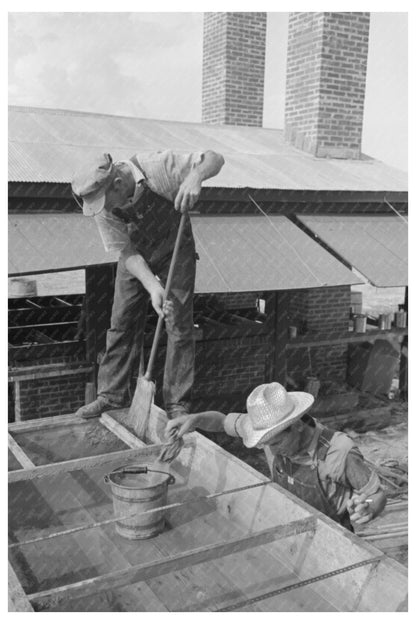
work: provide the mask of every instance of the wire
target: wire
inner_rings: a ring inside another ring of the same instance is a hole
[[[392,210],[403,220],[406,225],[408,225],[408,220],[396,210],[386,198],[387,197],[384,197],[384,201],[390,208]]]
[[[289,245],[301,262],[306,268],[308,271],[321,286],[327,285],[321,281],[317,276],[310,268],[307,263],[305,263],[303,259],[297,251],[295,247],[281,234],[270,218],[265,212],[251,196],[252,195],[248,195],[249,198],[263,215],[265,216],[271,226],[278,234],[283,241],[288,245]]]

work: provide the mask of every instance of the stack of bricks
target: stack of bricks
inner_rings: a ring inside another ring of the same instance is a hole
[[[361,155],[361,145],[366,78],[370,14],[357,12],[315,13],[290,13],[289,20],[287,72],[286,80],[285,137],[297,147],[318,157],[359,159]]]
[[[254,12],[204,13],[203,81],[202,98],[202,122],[210,123],[261,127],[263,122],[263,109],[267,13]]]

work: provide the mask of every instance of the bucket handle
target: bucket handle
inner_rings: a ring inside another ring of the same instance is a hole
[[[111,474],[117,473],[126,474],[147,474],[148,472],[152,472],[164,474],[169,476],[167,484],[172,486],[176,482],[175,477],[168,472],[164,471],[150,469],[146,466],[136,466],[131,468],[121,468],[114,470]],[[104,475],[104,480],[107,484],[110,480],[110,475]]]

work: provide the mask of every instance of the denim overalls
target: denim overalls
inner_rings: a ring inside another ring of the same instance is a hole
[[[153,273],[165,284],[181,215],[174,207],[173,203],[154,192],[145,184],[145,191],[136,204],[123,213],[122,218],[128,225],[130,243],[121,253],[117,268],[110,328],[107,332],[106,350],[98,374],[98,395],[102,396],[115,406],[123,406],[130,403],[130,389],[133,373],[137,374],[149,299],[149,295],[140,282],[126,269],[125,262],[128,257],[138,253],[143,256]],[[193,299],[195,279],[196,253],[189,214],[186,221],[169,297],[173,304],[173,319],[165,324],[168,338],[165,363],[163,389],[164,406],[168,413],[179,406],[189,410],[194,374]],[[138,166],[133,156],[132,162]]]

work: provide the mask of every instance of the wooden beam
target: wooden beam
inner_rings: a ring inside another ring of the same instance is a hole
[[[34,467],[35,465],[30,459],[24,452],[14,439],[9,432],[8,437],[8,447],[14,456],[24,469],[29,469]]]
[[[135,435],[129,431],[120,423],[108,414],[109,413],[104,412],[101,416],[99,420],[106,428],[117,436],[121,440],[126,443],[129,447],[134,448],[141,448],[146,447],[146,444]]]
[[[33,612],[34,610],[31,603],[26,595],[20,582],[13,568],[9,561],[8,566],[8,612]]]
[[[8,474],[8,482],[12,483],[27,480],[31,480],[43,477],[54,476],[59,474],[76,470],[85,470],[99,466],[104,466],[118,461],[123,462],[135,461],[142,462],[155,462],[166,445],[158,444],[141,447],[140,448],[123,450],[84,458],[69,460],[53,464],[48,464],[20,470],[10,471]],[[185,447],[190,445],[185,442]]]
[[[68,368],[68,364],[67,367],[53,370],[43,371],[41,367],[38,367],[37,372],[23,372],[22,370],[9,373],[8,378],[8,382],[15,382],[50,378],[55,377],[62,377],[85,373],[91,373],[94,369],[94,367],[90,365],[76,368]]]
[[[47,609],[55,606],[67,599],[77,599],[83,596],[109,590],[143,581],[188,567],[239,552],[251,548],[273,542],[278,539],[300,534],[315,528],[316,520],[312,515],[307,518],[276,526],[232,540],[198,548],[183,554],[176,555],[147,564],[137,565],[127,569],[117,571],[75,583],[31,594],[28,597],[32,604],[38,608]]]
[[[409,329],[394,328],[390,330],[370,330],[365,333],[360,334],[353,332],[336,332],[324,334],[316,334],[313,338],[307,335],[302,336],[288,341],[286,349],[299,349],[307,347],[329,346],[337,344],[367,342],[371,342],[377,339],[399,336],[406,336]]]
[[[68,414],[64,415],[54,416],[12,423],[9,424],[9,431],[12,433],[25,433],[31,431],[37,431],[51,428],[59,426],[72,425],[78,425],[87,424],[88,421],[72,414]]]

